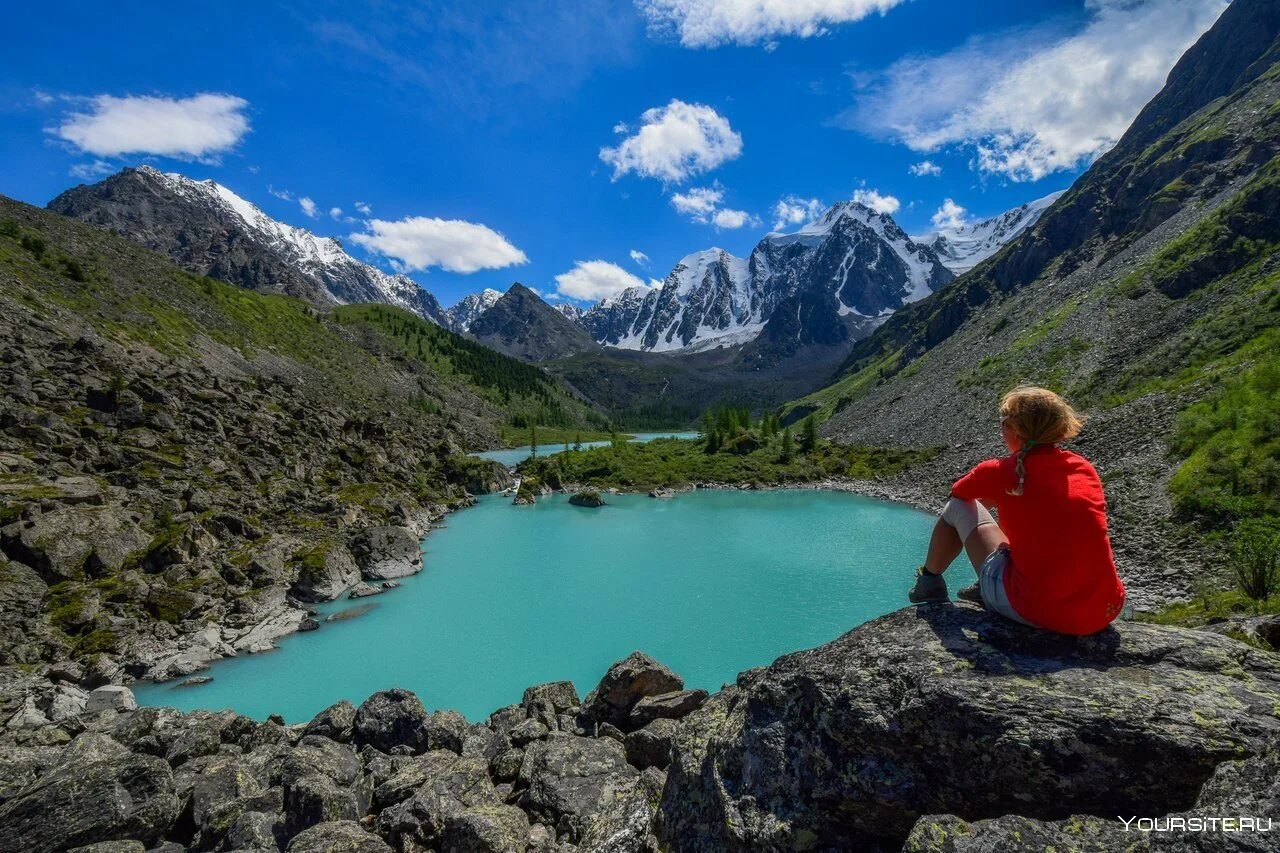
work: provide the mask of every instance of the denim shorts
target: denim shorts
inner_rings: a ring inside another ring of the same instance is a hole
[[[1011,564],[1011,555],[1007,545],[1001,545],[986,558],[979,570],[979,587],[984,606],[989,610],[1011,620],[1027,625],[1033,625],[1015,611],[1006,593],[1004,582],[1004,574]]]

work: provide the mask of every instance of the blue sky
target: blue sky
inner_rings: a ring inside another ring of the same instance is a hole
[[[599,296],[665,275],[682,255],[714,244],[744,256],[777,223],[793,230],[822,207],[854,195],[890,211],[910,234],[990,215],[1065,187],[1124,130],[1176,59],[1225,7],[1223,0],[811,0],[537,0],[533,2],[233,3],[146,4],[53,3],[36,6],[0,61],[0,192],[40,206],[67,187],[138,163],[220,182],[283,221],[342,238],[354,255],[410,274],[448,305],[464,294],[521,280],[547,295]]]

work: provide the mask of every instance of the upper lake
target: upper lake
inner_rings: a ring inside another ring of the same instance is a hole
[[[376,691],[396,686],[412,689],[430,709],[457,709],[473,721],[520,699],[525,686],[552,680],[571,679],[585,696],[611,663],[640,648],[683,675],[687,685],[714,691],[745,669],[769,663],[781,654],[821,644],[863,622],[902,606],[935,519],[913,509],[838,491],[696,491],[663,501],[640,495],[607,495],[608,505],[597,510],[571,506],[564,495],[547,496],[534,506],[512,507],[510,496],[485,496],[473,507],[453,514],[424,540],[424,571],[394,590],[361,602],[340,601],[321,607],[326,612],[372,603],[372,612],[282,640],[277,651],[216,662],[205,674],[215,678],[206,686],[136,685],[140,702],[182,708],[231,708],[257,718],[280,712],[288,722],[302,722],[341,698],[357,704]]]
[[[532,453],[531,445],[520,447],[477,452],[476,456],[497,461],[509,467],[513,467],[528,458]],[[697,438],[700,432],[669,432],[632,433],[630,441],[642,443],[659,438]],[[552,454],[564,450],[564,444],[544,444],[539,448],[541,452]],[[608,445],[609,441],[582,442],[583,449]]]

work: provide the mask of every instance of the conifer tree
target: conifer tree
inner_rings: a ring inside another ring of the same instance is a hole
[[[816,450],[818,443],[818,437],[816,420],[814,415],[810,414],[803,422],[800,446],[801,451],[806,455],[810,455]]]
[[[791,428],[787,426],[782,433],[782,449],[781,461],[785,464],[789,464],[794,461],[794,442]]]
[[[536,423],[530,425],[530,442],[531,456],[536,458],[538,448]]]

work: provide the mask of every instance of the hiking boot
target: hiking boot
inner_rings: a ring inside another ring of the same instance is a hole
[[[981,605],[983,603],[979,583],[975,583],[961,589],[957,593],[957,598],[963,600]]]
[[[916,582],[908,594],[909,601],[914,604],[942,602],[948,601],[948,595],[946,581],[941,575],[936,575],[929,572],[923,566],[918,569]]]

